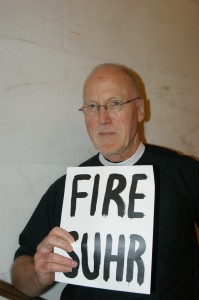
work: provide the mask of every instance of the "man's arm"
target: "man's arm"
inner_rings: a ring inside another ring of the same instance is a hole
[[[42,294],[47,290],[50,285],[46,286],[43,285],[38,281],[37,276],[35,269],[34,258],[31,256],[24,255],[19,257],[14,261],[11,271],[12,277],[12,282],[14,286],[25,294],[29,296],[34,297],[38,296]]]
[[[54,253],[54,247],[60,248],[67,252],[71,252],[72,248],[71,244],[74,240],[72,236],[68,232],[61,228],[55,227],[43,241],[38,245],[37,250],[34,257],[28,255],[24,255],[19,257],[14,261],[11,272],[12,276],[12,282],[14,286],[25,294],[32,297],[38,296],[47,291],[54,282],[55,278],[55,272],[70,272],[73,268],[77,266],[77,263],[71,259],[58,254]]]

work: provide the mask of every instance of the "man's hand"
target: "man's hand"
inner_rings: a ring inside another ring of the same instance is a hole
[[[34,257],[35,265],[35,269],[37,276],[39,282],[43,285],[48,285],[54,282],[55,272],[71,272],[73,268],[77,266],[77,262],[69,258],[62,256],[59,254],[54,253],[54,247],[57,247],[67,252],[71,252],[72,248],[71,243],[74,242],[74,239],[70,233],[59,227],[54,227],[46,238],[44,238],[42,242],[38,245],[36,253]]]
[[[55,272],[70,272],[73,268],[77,266],[77,262],[76,262],[70,258],[67,258],[59,254],[54,253],[54,247],[57,247],[67,252],[71,252],[72,248],[71,243],[74,242],[74,239],[70,233],[59,227],[54,227],[51,231],[42,241],[38,246],[34,257],[27,255],[19,256],[14,262],[12,268],[12,279],[13,285],[24,293],[32,297],[38,296],[45,292],[51,285],[55,279]]]

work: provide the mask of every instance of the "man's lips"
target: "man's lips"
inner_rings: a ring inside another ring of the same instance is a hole
[[[111,135],[115,134],[115,132],[109,131],[107,132],[98,132],[99,135]]]

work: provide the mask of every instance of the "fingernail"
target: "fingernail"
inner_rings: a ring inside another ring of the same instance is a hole
[[[72,268],[70,268],[69,267],[68,272],[72,272]]]
[[[72,268],[77,267],[78,263],[76,261],[72,261],[72,267],[74,267]]]
[[[72,248],[69,244],[67,247],[67,252],[71,252],[72,250]]]

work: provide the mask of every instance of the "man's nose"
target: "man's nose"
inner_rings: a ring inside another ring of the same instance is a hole
[[[106,106],[100,106],[98,109],[98,119],[100,124],[104,124],[112,122],[111,121],[111,119],[109,111]]]

